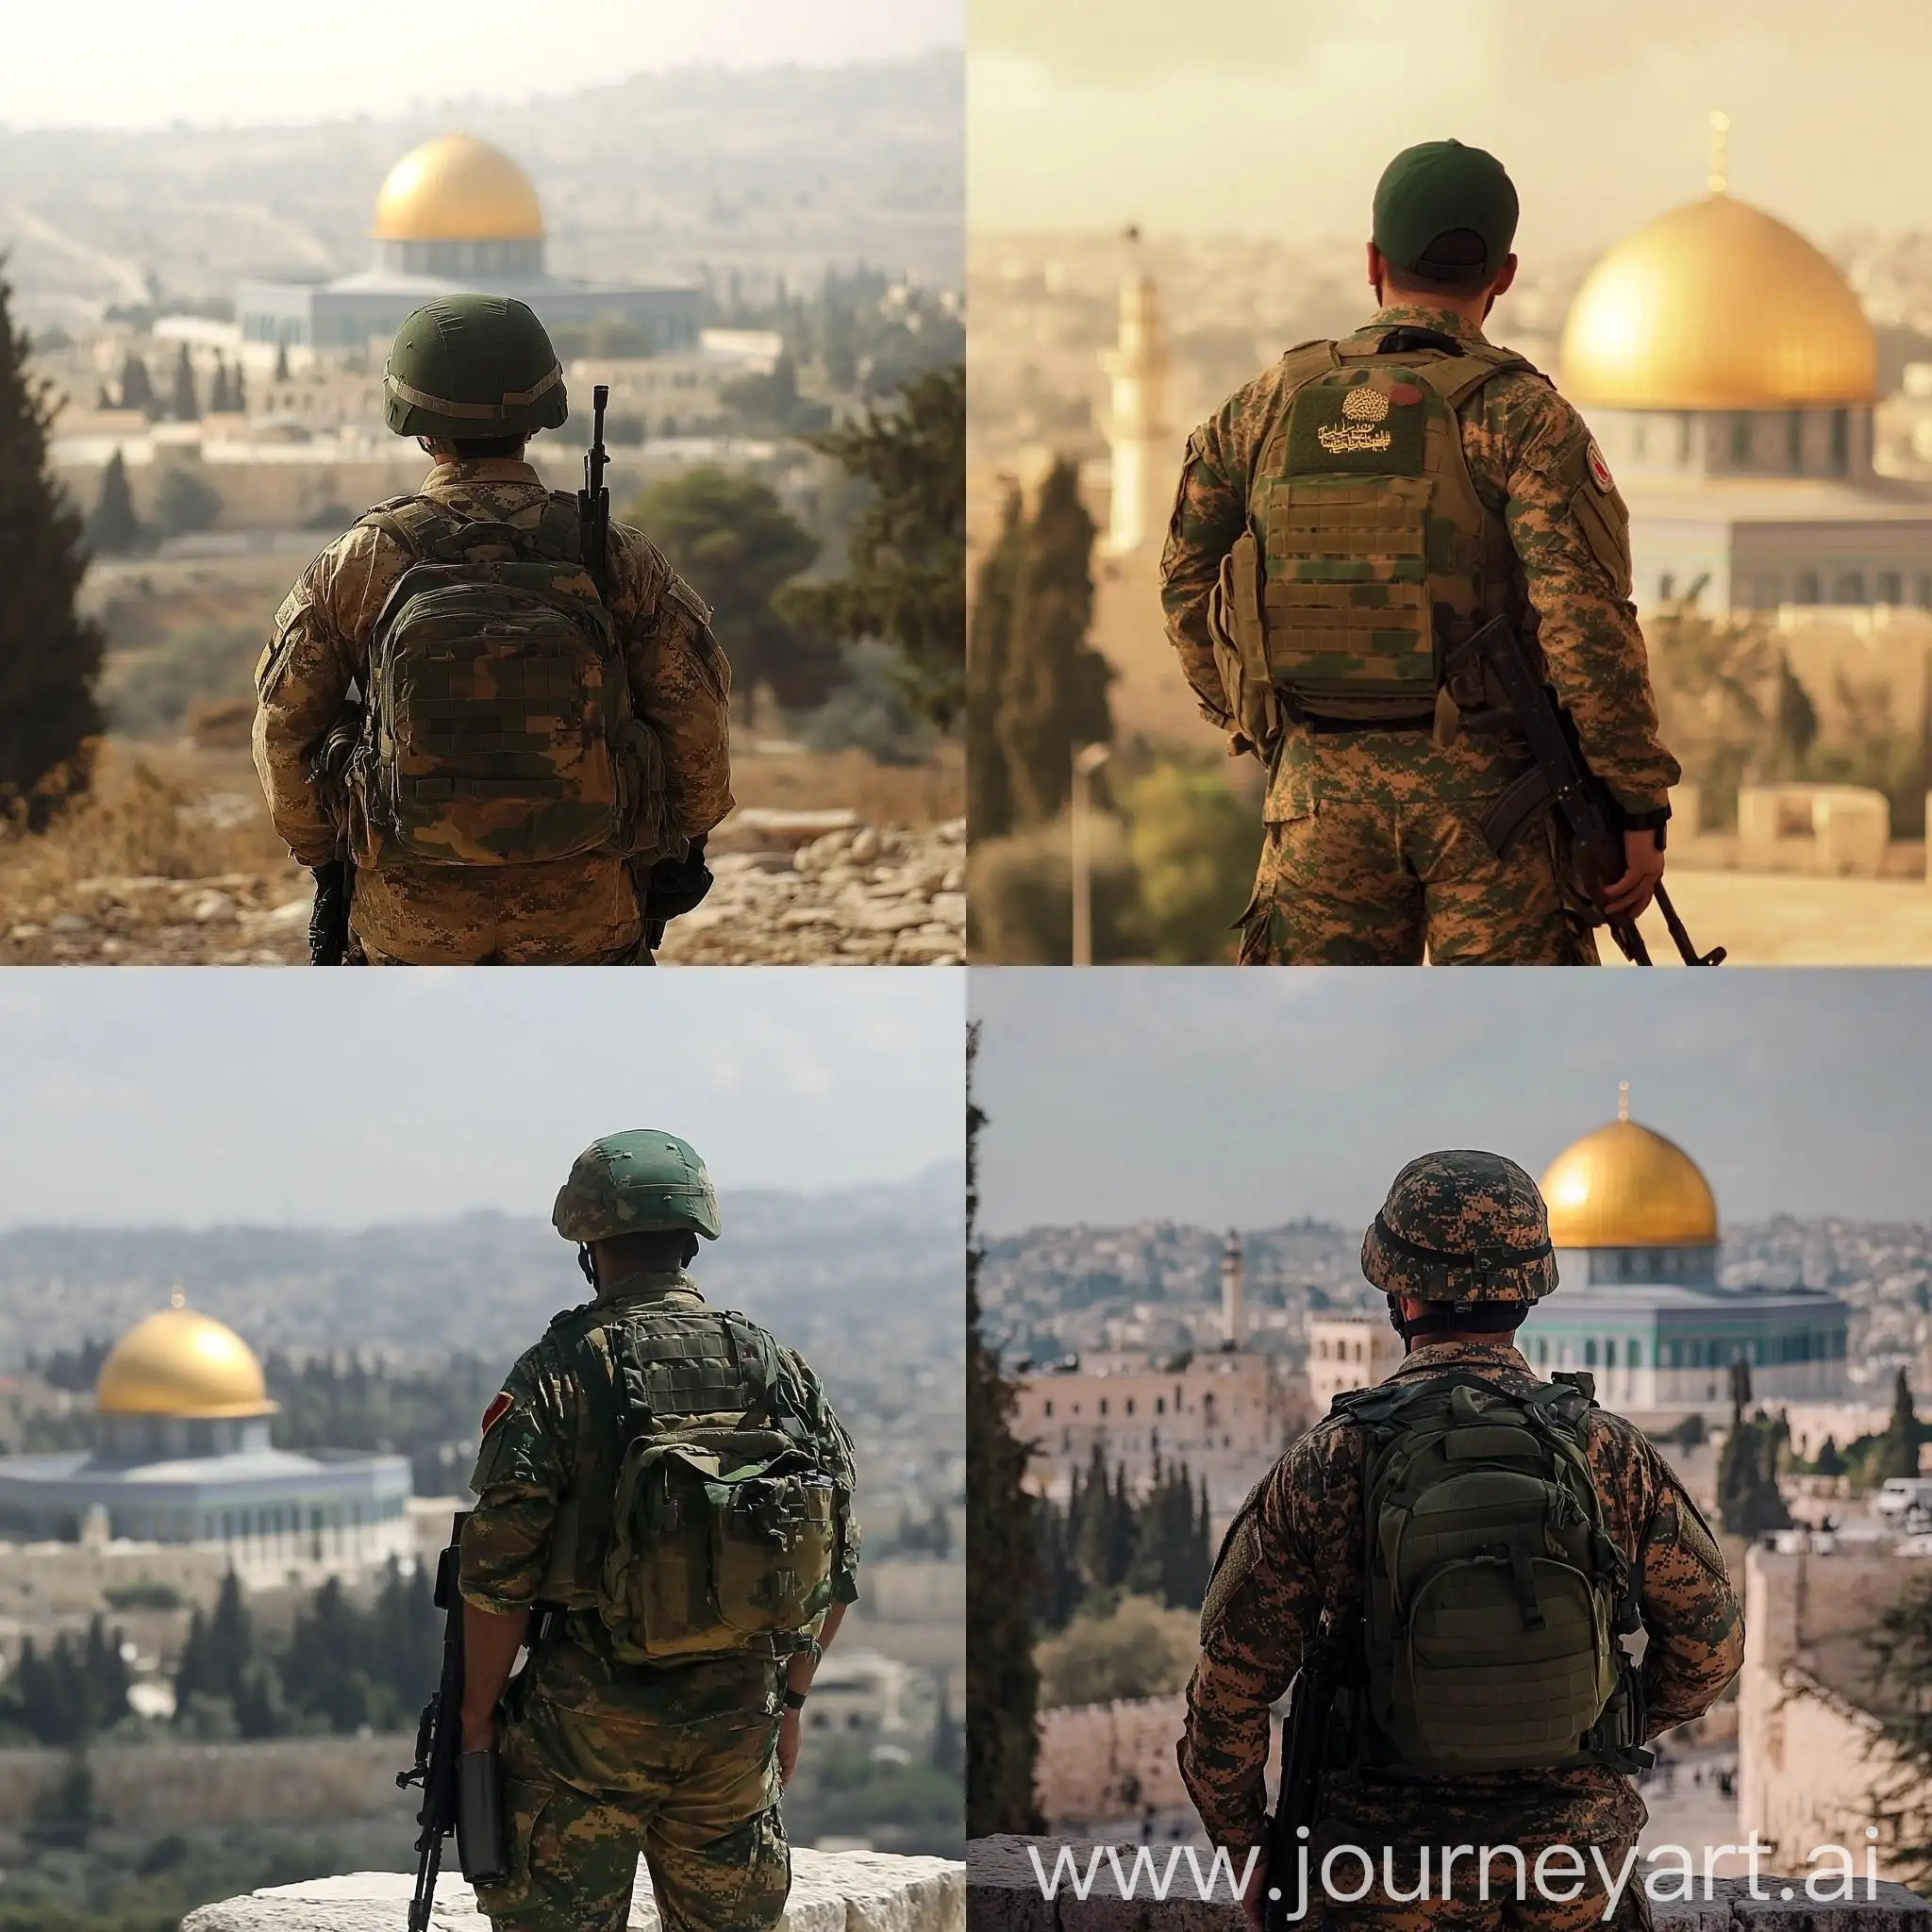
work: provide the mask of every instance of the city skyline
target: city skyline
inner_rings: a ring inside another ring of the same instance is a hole
[[[1523,192],[1520,243],[1527,260],[1594,252],[1648,219],[1705,192],[1711,110],[1730,114],[1730,189],[1826,243],[1853,229],[1903,230],[1921,226],[1932,133],[1922,108],[1932,54],[1932,16],[1895,0],[1830,14],[1786,0],[1746,8],[1733,0],[1634,0],[1606,36],[1595,14],[1535,8],[1526,0],[1458,0],[1426,10],[1316,8],[1304,0],[1210,0],[1190,10],[1184,42],[1158,0],[1106,0],[1104,31],[1096,0],[1037,8],[1023,0],[980,0],[974,12],[970,58],[969,175],[975,231],[1109,230],[1138,221],[1152,234],[1249,235],[1299,242],[1366,236],[1374,183],[1390,156],[1410,142],[1451,135],[1499,153]]]
[[[1879,1221],[1932,1220],[1922,1155],[1932,1127],[1932,991],[1918,975],[1839,969],[1831,974],[1375,974],[1307,969],[1289,974],[1195,973],[1177,999],[1171,969],[1111,969],[1095,979],[1018,969],[974,974],[969,999],[983,1026],[974,1094],[990,1119],[979,1146],[981,1233],[997,1237],[1045,1224],[1126,1225],[1149,1220],[1256,1228],[1306,1217],[1364,1226],[1403,1162],[1436,1146],[1487,1146],[1538,1174],[1570,1142],[1616,1118],[1619,1080],[1631,1082],[1631,1117],[1679,1143],[1709,1177],[1724,1223],[1758,1222],[1776,1212]]]
[[[772,968],[747,1001],[729,969],[663,974],[644,1000],[629,974],[441,972],[319,974],[291,1007],[279,974],[161,969],[109,973],[14,972],[0,978],[0,1056],[9,1067],[9,1106],[0,1128],[0,1226],[282,1224],[341,1228],[436,1220],[485,1208],[543,1218],[575,1155],[597,1135],[647,1124],[680,1134],[704,1156],[721,1191],[765,1188],[809,1193],[912,1179],[962,1157],[962,990],[950,975],[882,971],[861,1000],[849,974]]]
[[[0,129],[278,125],[419,111],[430,103],[512,102],[681,67],[823,66],[901,58],[964,44],[963,0],[839,0],[804,10],[776,0],[718,0],[699,8],[666,0],[555,0],[534,32],[532,15],[510,0],[469,0],[458,34],[441,10],[391,8],[376,0],[282,0],[270,16],[255,0],[178,0],[163,9],[130,0],[98,0],[85,8],[22,10],[8,22],[10,59],[0,70]]]

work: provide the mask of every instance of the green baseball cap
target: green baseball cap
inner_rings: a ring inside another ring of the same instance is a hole
[[[1502,164],[1489,152],[1450,140],[1415,144],[1399,153],[1383,172],[1374,196],[1373,239],[1381,255],[1397,271],[1426,275],[1437,268],[1439,279],[1457,280],[1479,271],[1486,277],[1496,274],[1510,252],[1519,215],[1518,194]],[[1481,239],[1484,261],[1424,261],[1432,243],[1452,231],[1467,231]]]

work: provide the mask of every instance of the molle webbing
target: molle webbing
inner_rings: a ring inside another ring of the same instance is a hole
[[[1412,725],[1431,715],[1443,679],[1442,646],[1515,598],[1518,575],[1507,530],[1478,499],[1463,451],[1457,408],[1495,375],[1527,365],[1512,353],[1472,344],[1451,355],[1431,346],[1385,353],[1379,340],[1360,344],[1312,343],[1289,353],[1278,373],[1288,408],[1261,453],[1251,494],[1264,563],[1259,616],[1269,675],[1303,717],[1362,724]]]

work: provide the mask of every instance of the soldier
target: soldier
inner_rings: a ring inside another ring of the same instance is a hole
[[[708,609],[640,531],[612,523],[604,557],[585,558],[575,498],[549,491],[524,458],[529,436],[568,419],[561,368],[541,321],[521,301],[460,294],[418,308],[399,330],[386,366],[387,423],[397,435],[414,435],[436,463],[419,492],[378,505],[313,561],[282,605],[257,671],[256,762],[276,830],[318,879],[318,926],[330,924],[349,888],[350,958],[377,963],[612,963],[649,959],[644,925],[691,909],[709,882],[702,858],[706,836],[729,808],[728,667],[711,633]]]
[[[1610,1924],[1648,1924],[1632,1854],[1647,1814],[1628,1774],[1644,1762],[1643,1740],[1702,1713],[1726,1688],[1742,1662],[1742,1614],[1710,1529],[1672,1470],[1634,1425],[1593,1406],[1586,1375],[1540,1383],[1512,1342],[1517,1327],[1557,1282],[1543,1202],[1527,1173],[1494,1154],[1449,1150],[1405,1166],[1363,1241],[1362,1266],[1406,1341],[1406,1361],[1380,1388],[1351,1392],[1258,1483],[1228,1530],[1208,1591],[1179,1763],[1210,1840],[1241,1855],[1261,1841],[1270,1706],[1286,1691],[1318,1626],[1341,1641],[1345,1690],[1336,1708],[1343,1747],[1322,1781],[1307,1871],[1335,1852],[1335,1890],[1355,1900],[1322,1907],[1317,1875],[1310,1917],[1337,1932],[1528,1927],[1552,1932],[1601,1923],[1610,1895],[1590,1850],[1624,1881]],[[1531,1874],[1546,1846],[1575,1846],[1586,1880],[1566,1903],[1576,1869],[1555,1854],[1545,1898],[1532,1880],[1521,1905],[1513,1857],[1494,1860],[1488,1903],[1473,1848],[1517,1845]],[[1611,1632],[1648,1633],[1640,1674]],[[1260,1927],[1262,1874],[1257,1864],[1243,1906]],[[1419,1898],[1424,1846],[1434,1861]]]
[[[1569,963],[1595,962],[1594,924],[1639,915],[1660,879],[1668,792],[1681,770],[1663,746],[1633,605],[1625,507],[1584,421],[1522,357],[1486,341],[1480,323],[1515,277],[1516,192],[1493,157],[1450,140],[1404,150],[1380,177],[1366,260],[1379,312],[1346,340],[1301,344],[1191,434],[1161,564],[1167,633],[1205,715],[1268,768],[1263,852],[1254,895],[1241,921],[1242,963]],[[1455,656],[1480,623],[1502,614],[1537,641],[1588,759],[1624,814],[1626,871],[1593,900],[1552,816],[1508,839],[1506,820],[1484,821],[1530,763],[1523,736],[1480,668]]]
[[[542,1340],[520,1358],[487,1412],[459,1559],[467,1666],[461,1724],[465,1750],[501,1749],[511,1874],[477,1893],[497,1932],[574,1932],[625,1924],[641,1850],[666,1932],[770,1932],[787,1902],[791,1865],[777,1799],[799,1757],[800,1717],[816,1666],[857,1594],[852,1444],[808,1365],[742,1316],[711,1310],[686,1270],[700,1241],[720,1235],[719,1205],[702,1160],[687,1143],[660,1131],[638,1130],[601,1139],[579,1158],[555,1203],[554,1225],[575,1243],[595,1299],[556,1317]],[[526,1641],[531,1659],[511,1681],[512,1663]]]

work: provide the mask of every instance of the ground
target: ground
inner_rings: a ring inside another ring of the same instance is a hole
[[[0,964],[280,964],[305,961],[311,879],[292,863],[269,825],[248,754],[240,744],[135,743],[108,740],[92,797],[42,837],[0,832]],[[733,784],[741,808],[713,839],[718,883],[708,903],[672,928],[665,963],[958,963],[964,956],[962,774],[957,745],[915,766],[882,765],[858,750],[820,756],[779,749],[739,756]]]
[[[1871,879],[1670,869],[1665,883],[1696,947],[1705,951],[1722,943],[1734,964],[1909,965],[1932,962],[1932,887],[1921,879]],[[1655,910],[1640,924],[1655,961],[1674,964],[1677,954]],[[1624,963],[1604,933],[1598,941],[1613,963]]]

